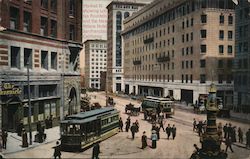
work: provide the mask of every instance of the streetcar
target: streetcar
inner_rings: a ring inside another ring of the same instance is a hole
[[[172,115],[174,115],[175,108],[174,104],[174,100],[173,102],[170,98],[164,98],[158,97],[146,96],[148,97],[144,98],[141,105],[143,112],[150,112],[154,111],[152,112],[157,112],[157,110],[163,111],[161,112],[164,113],[166,117],[168,117]]]
[[[112,107],[106,107],[104,108],[98,109],[80,113],[68,116],[62,122],[61,120],[60,124],[61,146],[63,150],[67,150],[79,151],[88,147],[92,145],[93,143],[104,140],[118,133],[119,121],[119,111],[115,109]]]

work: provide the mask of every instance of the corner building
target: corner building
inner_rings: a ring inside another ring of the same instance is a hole
[[[249,34],[250,26],[250,2],[242,0],[239,0],[239,3],[236,8],[236,47],[234,65],[234,110],[237,112],[248,114],[248,119],[250,116],[250,63],[250,32]]]
[[[47,117],[52,115],[53,119],[53,125],[58,124],[58,121],[68,114],[72,114],[80,111],[80,87],[79,58],[79,52],[82,48],[81,39],[81,26],[82,4],[81,0],[10,0],[2,0],[0,3],[1,9],[0,16],[1,20],[0,23],[1,27],[0,36],[0,86],[6,83],[10,83],[21,89],[21,94],[17,95],[1,95],[0,99],[1,121],[0,126],[11,131],[15,131],[19,123],[23,122],[24,126],[28,126],[28,96],[27,67],[29,67],[30,82],[31,116],[31,122],[33,129],[38,121],[44,121]]]
[[[132,13],[137,11],[142,8],[143,4],[141,3],[112,1],[107,7],[108,11],[107,35],[107,84],[106,82],[108,92],[117,92],[124,91],[124,76],[123,78],[124,69],[123,71],[124,65],[124,54],[122,53],[123,45],[122,39],[121,32],[123,29],[123,20],[127,18],[132,15]]]
[[[141,95],[166,96],[173,96],[175,99],[185,101],[188,103],[195,103],[199,96],[208,93],[209,86],[212,82],[216,84],[217,89],[217,96],[221,96],[225,105],[231,107],[233,102],[232,61],[234,57],[234,13],[234,3],[230,0],[160,0],[156,0],[131,16],[124,20],[124,29],[122,33],[124,42],[124,81],[126,93],[133,93]]]

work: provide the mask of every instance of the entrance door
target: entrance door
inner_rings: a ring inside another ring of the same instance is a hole
[[[192,90],[188,90],[182,89],[181,92],[181,100],[187,102],[187,105],[189,103],[193,103],[193,91]]]
[[[8,130],[13,131],[17,130],[16,129],[16,127],[18,123],[18,110],[19,104],[9,104],[7,108],[7,116],[8,122],[7,120],[8,124]]]

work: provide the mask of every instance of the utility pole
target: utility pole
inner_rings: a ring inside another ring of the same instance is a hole
[[[29,114],[28,119],[29,129],[29,133],[30,145],[32,145],[32,136],[31,121],[31,107],[30,92],[30,77],[29,70],[30,66],[29,68],[30,65],[28,60],[27,65],[27,75],[28,89],[28,104],[29,112],[28,116]]]

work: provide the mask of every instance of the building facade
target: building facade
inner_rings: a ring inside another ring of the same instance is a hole
[[[117,92],[124,91],[123,76],[124,71],[123,69],[124,65],[123,60],[124,55],[122,53],[123,47],[121,32],[123,29],[123,20],[130,16],[134,12],[138,11],[144,4],[140,3],[126,2],[112,1],[107,7],[108,11],[107,36],[108,51],[107,68],[107,91],[110,92]]]
[[[233,102],[232,61],[234,57],[234,28],[235,20],[234,3],[229,0],[224,1],[214,0],[172,0],[166,1],[156,0],[131,16],[124,21],[124,31],[122,32],[124,43],[124,85],[126,93],[133,93],[142,95],[165,96],[171,96],[178,100],[186,101],[188,103],[195,103],[201,95],[208,94],[208,89],[211,83],[215,83],[218,90],[216,95],[222,97],[224,104],[231,107]]]
[[[106,72],[107,64],[107,47],[106,40],[88,40],[84,42],[85,50],[85,73],[86,81],[85,79],[86,84],[85,84],[87,88],[101,89],[101,83],[106,82],[102,80],[101,79],[101,72]]]
[[[234,110],[237,112],[250,113],[250,47],[250,32],[249,34],[250,28],[250,2],[242,0],[240,0],[236,8],[236,28],[235,26],[236,32],[236,40],[234,66]]]
[[[6,91],[4,86],[9,84],[20,89],[21,93],[15,95],[6,93],[0,95],[1,127],[6,129],[15,131],[21,121],[26,127],[28,123],[28,83],[27,78],[29,69],[30,82],[31,116],[31,122],[33,126],[39,121],[44,121],[47,117],[52,116],[55,124],[66,115],[75,113],[80,111],[80,85],[79,60],[79,52],[82,48],[81,39],[81,17],[82,11],[81,6],[81,0],[39,0],[35,1],[27,0],[1,0],[0,14],[1,18],[0,24],[1,28],[0,35],[0,78],[1,92]]]

